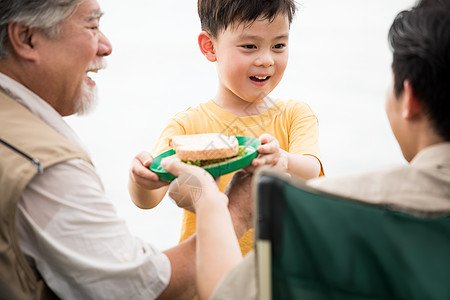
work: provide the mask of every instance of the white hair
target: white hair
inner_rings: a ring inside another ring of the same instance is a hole
[[[8,25],[13,22],[20,23],[24,25],[42,30],[44,34],[51,38],[55,38],[59,36],[62,22],[72,13],[83,0],[0,0],[0,59],[9,55],[8,46],[9,42],[8,31]]]

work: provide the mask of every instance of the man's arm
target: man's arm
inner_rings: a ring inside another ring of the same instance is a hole
[[[170,262],[165,255],[152,246],[131,235],[122,218],[118,216],[112,202],[106,197],[100,178],[91,164],[78,158],[52,166],[34,178],[24,191],[17,212],[17,230],[19,234],[20,244],[24,252],[34,259],[39,272],[46,282],[51,282],[53,291],[70,299],[98,299],[106,294],[123,299],[130,298],[136,295],[147,298],[153,299],[164,290],[170,277]]]
[[[239,188],[229,190],[230,202],[228,206],[228,197],[220,192],[213,178],[203,169],[185,164],[173,159],[167,159],[162,162],[164,168],[182,180],[181,184],[176,180],[172,183],[169,194],[180,207],[193,207],[197,215],[197,231],[196,244],[197,248],[196,273],[198,293],[201,299],[208,299],[223,276],[241,262],[242,257],[237,238],[244,234],[252,223],[252,215],[253,207],[251,203],[252,199]],[[197,193],[180,192],[185,190],[186,186],[193,188]],[[189,174],[190,180],[183,179],[183,174]],[[250,180],[248,177],[246,181],[238,181],[249,184]],[[184,196],[188,194],[194,196],[188,199]]]
[[[252,186],[253,178],[253,174],[241,170],[235,173],[228,184],[225,193],[230,201],[228,206],[236,235],[238,239],[244,235],[249,229],[254,227],[254,219],[253,215],[255,210],[252,192],[253,190]]]
[[[192,300],[195,296],[197,292],[196,285],[196,235],[192,236],[175,247],[164,251],[171,263],[171,275],[169,284],[162,294],[157,299],[187,299]]]

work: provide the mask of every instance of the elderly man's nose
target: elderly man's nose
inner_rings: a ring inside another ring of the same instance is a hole
[[[101,32],[100,34],[101,34],[100,38],[99,38],[98,53],[99,56],[107,56],[111,54],[112,50],[112,46],[108,38]]]

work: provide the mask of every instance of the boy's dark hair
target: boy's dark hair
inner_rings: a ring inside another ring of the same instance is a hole
[[[388,37],[393,53],[393,60],[392,67],[394,75],[394,90],[397,97],[401,95],[404,88],[403,84],[405,80],[409,80],[413,90],[429,119],[433,124],[436,133],[446,140],[450,141],[450,15],[450,0],[421,0],[418,5],[410,10],[399,12],[390,29]]]
[[[198,0],[198,13],[200,18],[202,30],[206,31],[214,37],[216,37],[221,30],[225,30],[230,26],[238,25],[244,23],[251,23],[259,19],[272,21],[279,14],[286,15],[291,23],[296,10],[295,0]]]

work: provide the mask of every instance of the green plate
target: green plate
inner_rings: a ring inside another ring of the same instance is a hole
[[[208,172],[214,177],[218,177],[238,170],[245,167],[251,163],[253,159],[257,157],[258,153],[256,148],[261,144],[258,138],[242,136],[237,136],[238,141],[240,146],[246,146],[246,151],[244,156],[235,159],[230,161],[225,162],[212,165],[205,166],[204,169]],[[171,149],[154,158],[152,165],[150,166],[150,170],[158,175],[160,180],[169,182],[173,181],[177,177],[163,169],[161,165],[161,160],[164,158],[175,154],[175,150]]]

